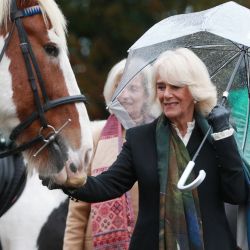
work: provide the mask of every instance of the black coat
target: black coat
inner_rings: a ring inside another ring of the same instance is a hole
[[[137,221],[130,245],[130,250],[159,250],[159,181],[157,167],[156,137],[155,135],[157,120],[150,124],[127,130],[126,141],[117,159],[108,170],[96,177],[88,177],[86,185],[74,193],[73,197],[88,202],[98,202],[107,200],[118,197],[131,188],[136,180],[138,180],[139,190],[139,212]],[[236,250],[236,245],[235,240],[231,234],[224,210],[224,201],[229,203],[238,204],[246,203],[247,197],[247,191],[242,166],[242,162],[235,143],[233,135],[222,140],[214,142],[213,145],[207,141],[196,160],[195,171],[196,175],[200,169],[204,169],[207,175],[205,179],[198,188],[198,192],[203,226],[204,241],[206,250]],[[196,151],[203,137],[201,130],[196,126],[192,134],[187,147],[191,158]]]

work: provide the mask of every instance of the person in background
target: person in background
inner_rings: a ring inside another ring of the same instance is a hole
[[[247,200],[247,188],[243,168],[243,161],[239,153],[234,136],[234,132],[229,122],[229,111],[221,105],[216,105],[217,99],[217,90],[211,81],[205,65],[191,50],[184,48],[174,50],[166,51],[157,59],[153,66],[153,77],[156,90],[156,96],[161,104],[162,110],[161,116],[149,124],[128,129],[126,133],[126,139],[121,151],[116,160],[107,170],[96,176],[86,176],[85,185],[77,189],[61,187],[65,193],[79,200],[90,202],[98,202],[113,199],[120,196],[129,190],[138,180],[139,192],[139,209],[137,222],[130,243],[129,250],[151,250],[155,249],[168,250],[187,249],[204,250],[237,250],[236,241],[231,232],[225,215],[224,202],[235,204],[245,204]],[[212,133],[204,144],[199,154],[190,181],[198,174],[201,169],[205,170],[206,178],[197,188],[191,191],[180,191],[177,187],[178,180],[186,166],[195,153],[208,129],[209,123],[212,127]],[[47,181],[42,184],[48,185]]]
[[[151,99],[152,93],[152,85],[147,83],[152,81],[150,67],[145,69],[145,70],[135,76],[127,85],[119,95],[117,99],[123,107],[128,113],[130,117],[133,121],[135,125],[139,125],[148,123],[154,119],[153,114],[150,114],[149,110],[152,103]]]
[[[98,203],[89,204],[91,203],[70,201],[68,214],[66,223],[66,227],[64,239],[64,250],[68,250],[111,249],[128,249],[129,244],[137,216],[138,210],[138,188],[136,183],[131,190],[127,192],[121,197],[114,200]],[[95,153],[90,168],[92,175],[96,175],[107,169],[113,162],[120,151],[124,138],[125,131],[120,123],[117,119],[114,114],[111,113],[105,124],[101,123],[92,123],[95,149]],[[133,109],[128,109],[128,113],[140,124],[144,123],[145,111],[145,107],[144,103],[149,95],[149,89],[147,86],[149,79],[148,74],[143,73],[131,83],[133,85],[132,89],[137,91],[139,98],[136,98],[129,90],[120,100],[121,104],[125,106],[129,103],[133,104]],[[106,105],[110,102],[114,92],[120,80],[125,66],[126,60],[124,59],[113,66],[109,73],[105,84],[103,93]],[[141,79],[145,82],[140,83]]]

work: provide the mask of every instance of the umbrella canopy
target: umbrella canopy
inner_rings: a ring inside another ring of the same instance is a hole
[[[154,61],[163,51],[180,47],[185,47],[193,50],[203,61],[206,65],[213,81],[216,84],[219,95],[223,95],[223,92],[229,88],[237,89],[248,88],[249,82],[249,57],[250,35],[250,28],[249,24],[250,18],[250,10],[234,2],[228,2],[218,6],[204,11],[193,13],[172,16],[161,21],[153,26],[140,38],[131,47],[128,51],[128,57],[123,76],[119,85],[112,98],[109,108],[119,117],[125,128],[134,126],[133,120],[126,112],[126,108],[120,104],[118,96],[131,84],[131,80],[143,69]],[[151,114],[155,111],[148,110]],[[159,113],[155,112],[155,116]]]
[[[250,162],[250,130],[248,129],[249,125],[249,92],[247,88],[240,88],[242,89],[238,89],[231,91],[228,99],[229,103],[231,109],[232,123],[236,129],[237,133],[236,134],[238,140],[239,146],[242,150],[244,153],[244,155],[248,162]]]

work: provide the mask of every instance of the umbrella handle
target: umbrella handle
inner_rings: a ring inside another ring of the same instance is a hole
[[[193,189],[199,186],[205,178],[206,176],[206,172],[204,170],[200,170],[199,173],[199,174],[194,181],[193,181],[189,184],[185,185],[186,182],[190,174],[194,167],[195,163],[194,161],[189,161],[189,162],[186,167],[181,177],[178,182],[177,187],[182,191],[188,190],[188,191]]]

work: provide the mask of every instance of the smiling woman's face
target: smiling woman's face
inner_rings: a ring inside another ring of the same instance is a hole
[[[181,87],[172,85],[168,83],[158,74],[156,78],[156,82],[157,96],[161,104],[162,109],[167,118],[172,122],[176,124],[180,123],[181,122],[189,122],[193,120],[194,106],[194,99],[191,94],[187,86],[185,86]]]
[[[148,98],[145,92],[145,88],[143,85],[142,81],[143,79],[141,75],[139,73],[132,81],[122,92],[118,98],[119,101],[122,105],[127,111],[130,116],[133,120],[143,119],[143,107]]]

